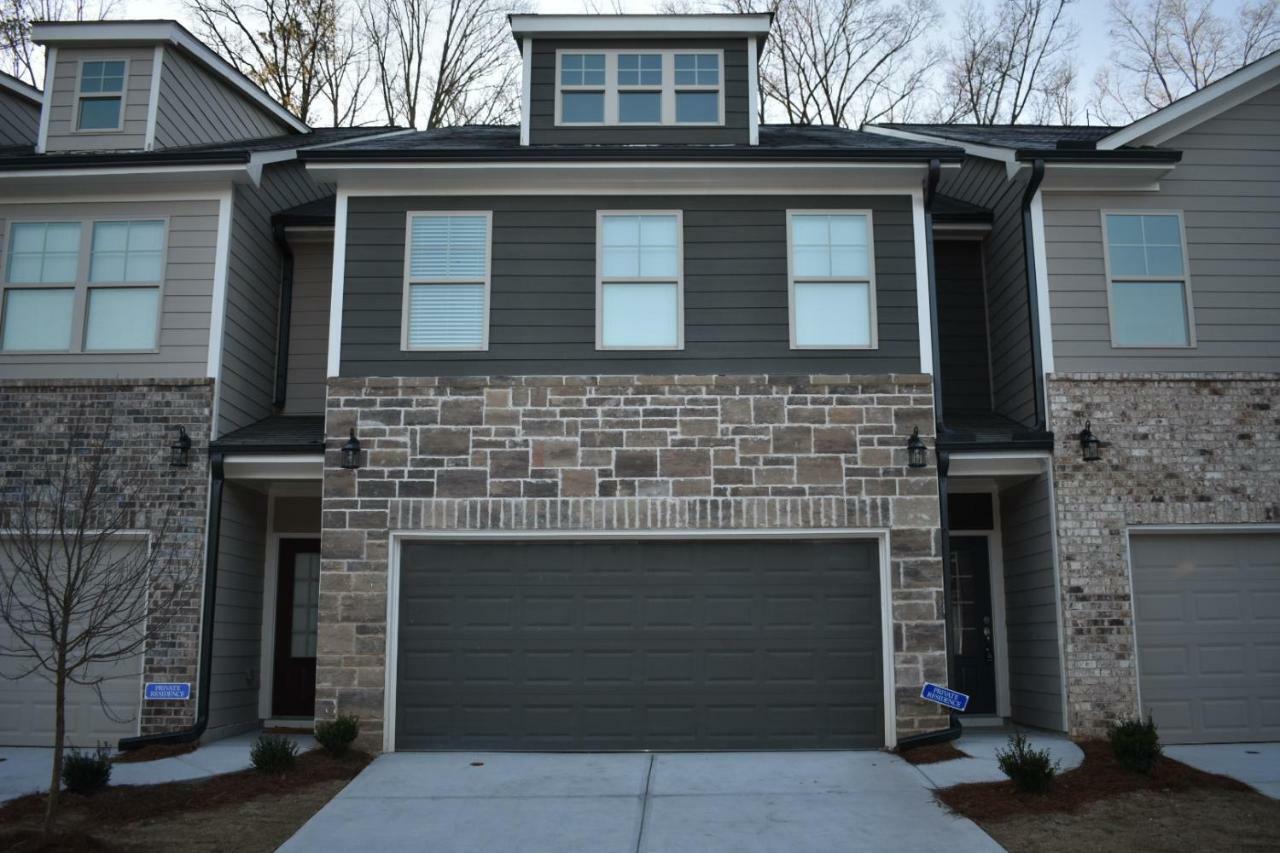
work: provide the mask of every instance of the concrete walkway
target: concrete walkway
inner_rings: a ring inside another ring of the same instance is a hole
[[[147,762],[115,764],[112,769],[111,785],[136,785],[191,780],[244,769],[250,766],[250,747],[260,734],[250,733],[214,741],[186,754]],[[47,748],[0,747],[0,789],[0,802],[48,788],[54,750]],[[315,747],[315,740],[308,736],[291,736],[299,745],[300,752]]]
[[[934,802],[927,778],[901,759],[882,752],[789,752],[785,753],[638,754],[399,753],[380,756],[280,849],[289,853],[362,850],[398,850],[442,853],[520,850],[524,853],[627,853],[687,850],[701,853],[785,851],[836,851],[945,848],[950,853],[1001,849],[972,822],[950,814]]]
[[[953,744],[970,757],[931,764],[917,765],[918,769],[934,787],[941,788],[963,783],[1003,781],[1008,778],[999,767],[996,753],[1007,748],[1012,730],[1001,728],[985,729],[967,729]],[[1060,762],[1057,772],[1065,772],[1080,766],[1084,758],[1083,752],[1065,734],[1027,729],[1022,731],[1034,749],[1048,749],[1052,758]]]
[[[1169,757],[1204,771],[1231,777],[1247,784],[1269,797],[1280,800],[1280,743],[1245,743],[1241,744],[1214,744],[1166,746],[1163,751]]]

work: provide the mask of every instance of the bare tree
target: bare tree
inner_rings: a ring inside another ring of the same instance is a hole
[[[356,21],[351,21],[346,7],[341,7],[332,43],[318,55],[318,100],[327,112],[326,118],[333,127],[358,126],[373,95],[368,85],[374,69],[369,46],[362,37]]]
[[[1162,107],[1275,50],[1280,48],[1280,17],[1277,0],[1255,0],[1243,3],[1232,20],[1211,0],[1112,0],[1110,5],[1113,52],[1110,63],[1095,76],[1091,111],[1107,120],[1130,121]]]
[[[170,539],[171,509],[148,503],[146,492],[156,473],[121,451],[123,442],[113,435],[111,424],[99,426],[86,415],[72,422],[64,434],[65,448],[51,447],[42,471],[31,472],[21,485],[6,490],[0,512],[0,526],[9,531],[0,540],[0,623],[7,629],[0,655],[18,663],[17,670],[5,669],[6,678],[41,677],[55,688],[53,764],[45,816],[45,833],[51,831],[57,812],[66,730],[67,687],[80,684],[95,691],[105,713],[115,716],[101,693],[108,666],[132,659],[165,629],[188,592],[193,569],[189,561],[177,560]],[[146,529],[150,536],[132,539],[121,534]]]
[[[0,0],[0,69],[37,87],[43,86],[40,78],[41,64],[35,47],[30,40],[30,27],[34,21],[101,20],[112,14],[117,4],[116,0],[18,0]]]
[[[367,0],[360,8],[361,24],[365,38],[370,46],[378,88],[387,124],[403,124],[413,128],[417,126],[434,0]]]
[[[1071,52],[1076,36],[1074,27],[1066,20],[1065,13],[1074,0],[1001,0],[991,9],[979,0],[971,0],[962,17],[958,48],[948,57],[941,108],[937,119],[943,121],[963,121],[981,124],[1015,124],[1030,116],[1042,121],[1051,116],[1059,119],[1072,105],[1070,88],[1075,80]]]

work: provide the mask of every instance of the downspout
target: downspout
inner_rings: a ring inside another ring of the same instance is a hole
[[[273,406],[277,409],[282,409],[286,403],[287,389],[287,376],[291,321],[292,299],[294,280],[294,256],[286,237],[284,226],[277,224],[273,224],[273,236],[282,258],[276,353],[276,361],[273,396]]]
[[[1046,427],[1042,346],[1039,318],[1040,309],[1037,282],[1037,272],[1034,249],[1034,234],[1031,213],[1031,205],[1041,185],[1045,172],[1045,160],[1037,158],[1033,161],[1031,173],[1022,201],[1021,210],[1023,229],[1024,256],[1026,268],[1028,303],[1032,359],[1035,421],[1035,431],[1044,431]]]
[[[191,727],[174,731],[120,739],[118,749],[123,752],[151,745],[188,743],[198,740],[206,730],[209,720],[215,605],[221,514],[224,479],[223,453],[215,450],[210,452],[210,507],[207,529],[201,624],[201,636],[198,665],[197,708],[195,721]]]

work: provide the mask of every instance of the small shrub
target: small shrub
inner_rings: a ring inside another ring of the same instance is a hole
[[[64,758],[61,773],[62,782],[67,790],[79,794],[91,793],[108,785],[112,769],[109,749],[100,746],[93,752],[82,752],[76,749],[71,750]]]
[[[1034,750],[1025,736],[1020,733],[1010,736],[1008,749],[996,752],[1000,769],[1012,780],[1019,791],[1029,793],[1043,793],[1051,787],[1059,762],[1051,760],[1049,750]]]
[[[1114,754],[1119,763],[1126,768],[1144,774],[1149,773],[1162,752],[1159,742],[1157,727],[1149,715],[1145,722],[1140,718],[1120,719],[1108,727],[1108,737]]]
[[[359,720],[357,716],[344,715],[330,721],[321,721],[315,725],[315,738],[326,751],[334,756],[343,756],[359,734]]]
[[[263,735],[256,740],[251,749],[251,761],[254,768],[267,773],[283,773],[293,768],[298,750],[297,744],[288,737],[282,736]]]

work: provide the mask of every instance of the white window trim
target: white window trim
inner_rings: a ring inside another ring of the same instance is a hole
[[[685,348],[684,262],[683,212],[679,210],[622,209],[618,210],[597,210],[596,223],[595,347],[597,351],[679,351]],[[677,323],[675,346],[606,346],[603,339],[603,323],[604,319],[603,298],[604,285],[609,283],[654,284],[671,284],[673,280],[669,277],[653,277],[631,276],[606,278],[603,272],[604,236],[603,221],[606,216],[674,216],[676,221],[676,273],[674,281],[677,289],[676,317]]]
[[[7,223],[0,258],[0,336],[3,332],[4,313],[7,309],[7,292],[19,289],[65,289],[74,291],[71,325],[70,348],[63,350],[5,350],[0,338],[0,356],[42,355],[155,354],[159,352],[169,258],[169,216],[120,215],[94,217],[87,219],[20,219]],[[163,230],[161,249],[161,278],[153,282],[93,282],[89,281],[94,224],[105,222],[135,222],[140,221],[161,221]],[[157,344],[151,348],[105,349],[85,349],[84,342],[87,327],[89,290],[118,288],[141,288],[158,290],[154,337]],[[75,282],[10,283],[8,277],[14,225],[79,223],[80,237],[77,253],[77,273]]]
[[[117,58],[82,58],[77,62],[76,84],[70,124],[72,133],[91,135],[109,133],[123,133],[125,123],[125,112],[127,108],[127,94],[129,86],[130,61],[126,56]],[[119,120],[115,128],[81,129],[79,125],[81,103],[83,99],[99,99],[113,96],[114,93],[84,93],[81,88],[83,79],[84,66],[86,62],[124,62],[124,70],[120,95],[120,103]]]
[[[585,46],[578,48],[562,48],[556,50],[555,76],[555,127],[723,127],[725,123],[725,77],[724,50],[715,48],[646,49],[602,48],[598,49]],[[617,80],[618,58],[619,54],[657,54],[662,56],[662,83],[660,87],[649,85],[618,85]],[[675,58],[677,54],[716,54],[719,62],[718,85],[701,84],[675,85]],[[566,85],[561,83],[562,58],[564,54],[586,54],[605,55],[605,81],[603,85],[572,84]],[[620,122],[619,117],[619,93],[631,91],[661,91],[661,122]],[[714,122],[676,122],[676,93],[689,91],[718,92],[718,119]],[[603,92],[604,109],[602,122],[565,122],[562,115],[562,96],[564,92]]]
[[[465,351],[470,352],[485,351],[489,350],[490,332],[493,229],[493,214],[491,210],[413,210],[406,213],[405,228],[402,294],[401,350],[408,352],[448,352]],[[483,278],[438,280],[438,281],[411,279],[412,245],[411,235],[413,219],[417,216],[483,216],[486,223],[485,270]],[[436,284],[484,284],[484,314],[482,340],[480,346],[411,346],[409,342],[410,296],[411,284],[427,285]]]
[[[868,351],[878,349],[878,323],[876,274],[873,213],[871,209],[787,209],[786,217],[787,267],[788,289],[789,341],[791,350],[833,350]],[[869,344],[864,346],[846,346],[802,345],[797,343],[796,334],[795,285],[799,283],[845,283],[867,283],[869,288],[868,296]],[[793,218],[798,215],[860,215],[866,217],[867,231],[868,272],[865,277],[851,276],[826,276],[822,277],[796,276],[794,268]]]
[[[1103,248],[1110,344],[1113,349],[1129,350],[1140,349],[1154,350],[1167,349],[1185,350],[1197,348],[1197,342],[1187,241],[1182,210],[1144,209],[1105,209],[1100,212],[1101,237]],[[1183,286],[1184,304],[1187,327],[1187,343],[1148,344],[1122,344],[1118,342],[1116,331],[1116,313],[1113,297],[1113,287],[1117,280],[1121,283],[1139,283],[1146,282],[1163,283],[1180,281]],[[1112,275],[1107,219],[1111,215],[1175,216],[1177,220],[1182,256],[1182,276],[1169,275],[1149,276]]]

